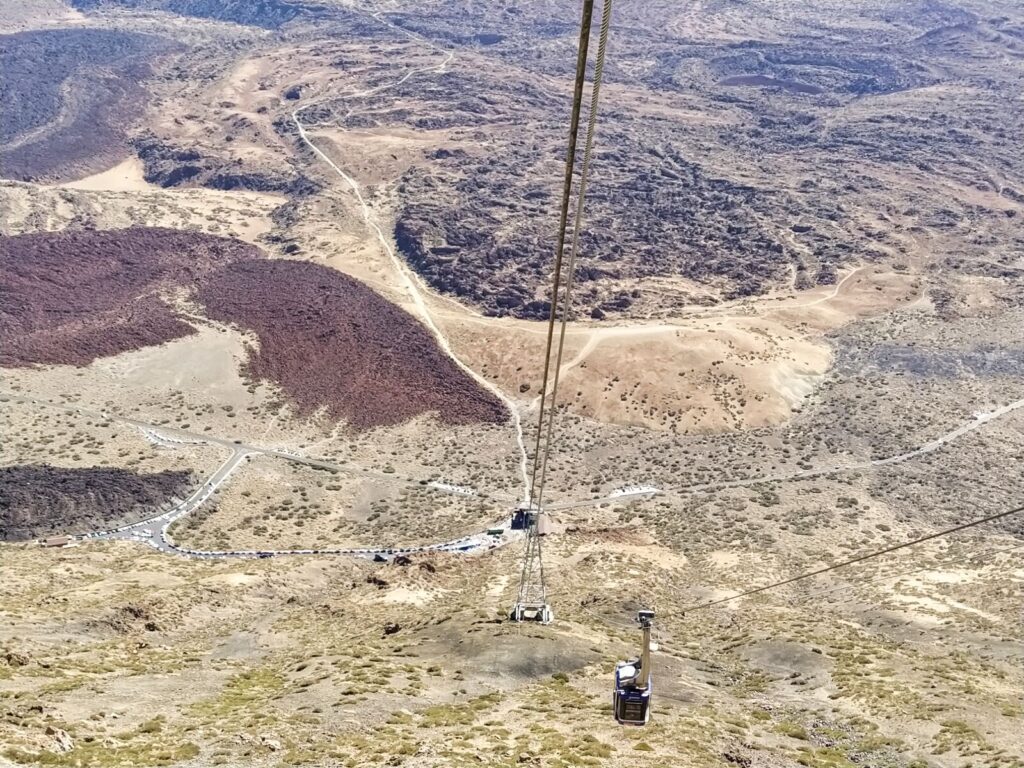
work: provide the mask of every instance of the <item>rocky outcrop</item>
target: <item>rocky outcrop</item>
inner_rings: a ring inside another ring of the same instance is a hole
[[[146,105],[147,93],[142,84],[151,75],[150,61],[157,55],[177,47],[165,39],[153,36],[109,30],[68,28],[0,35],[0,176],[20,180],[61,180],[101,169],[125,153],[127,141],[125,129]],[[103,70],[102,78],[95,75],[97,70]]]
[[[68,468],[43,465],[14,465],[0,468],[0,541],[17,541],[47,536],[57,533],[78,533],[142,519],[154,509],[176,497],[181,498],[187,494],[191,481],[191,473],[172,471],[148,474],[138,474],[129,470],[97,467],[85,468]]]
[[[132,140],[133,147],[144,165],[144,178],[149,182],[166,188],[175,187],[204,187],[226,191],[241,190],[299,196],[311,194],[318,189],[317,184],[304,175],[295,172],[275,173],[262,168],[251,167],[238,160],[204,154],[193,147],[184,147],[169,143],[150,133],[143,133]]]

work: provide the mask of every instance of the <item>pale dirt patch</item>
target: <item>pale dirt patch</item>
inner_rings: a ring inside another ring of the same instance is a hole
[[[223,191],[204,189],[164,189],[147,185],[139,188],[134,168],[127,170],[119,165],[103,173],[83,180],[87,187],[68,185],[56,187],[5,181],[0,182],[0,233],[12,235],[38,231],[55,231],[86,223],[98,229],[120,229],[135,226],[164,227],[176,229],[193,229],[210,234],[232,237],[255,243],[273,227],[269,214],[287,200],[283,196],[245,191]],[[124,189],[106,189],[120,186]]]
[[[721,431],[783,424],[820,382],[833,362],[831,350],[819,334],[855,320],[920,300],[921,282],[917,277],[878,267],[862,267],[847,273],[834,287],[820,287],[787,298],[774,297],[687,312],[685,318],[670,322],[627,324],[573,323],[568,327],[561,371],[560,398],[574,412],[601,422],[684,432]],[[506,391],[533,401],[540,388],[546,323],[480,317],[434,300],[435,310],[457,353]]]
[[[253,574],[237,573],[229,573],[227,574],[221,574],[201,579],[199,583],[208,584],[218,584],[231,587],[238,587],[256,583],[260,581],[261,577]]]
[[[780,363],[772,373],[772,377],[775,390],[785,403],[789,405],[791,409],[799,407],[806,397],[810,395],[823,380],[825,375],[823,371],[813,371],[795,364]]]
[[[186,583],[186,579],[178,575],[158,570],[132,570],[119,573],[113,583],[119,587],[128,585],[148,589],[170,589]]]
[[[718,568],[730,568],[736,566],[740,560],[739,553],[721,550],[717,550],[709,553],[709,557],[713,565]]]
[[[895,272],[885,266],[860,268],[849,274],[825,296],[808,302],[797,300],[771,308],[771,316],[791,327],[798,328],[805,327],[813,331],[830,331],[842,326],[853,320],[882,314],[896,307],[912,304],[920,299],[924,289],[924,282],[920,276],[911,273]]]
[[[5,33],[37,28],[83,23],[87,21],[86,16],[60,0],[27,0],[15,2],[7,2],[0,4],[0,32]]]
[[[312,131],[308,131],[310,138],[342,168],[362,185],[371,188],[388,183],[399,177],[410,168],[424,161],[424,152],[443,146],[451,146],[450,132],[445,130],[419,131],[397,128],[351,131],[319,127]]]
[[[185,708],[217,691],[233,673],[229,670],[206,669],[164,674],[137,675],[100,680],[79,691],[79,695],[71,694],[54,706],[55,713],[62,721],[73,722],[100,721],[117,730],[129,731],[159,713],[167,713],[167,702],[173,701],[178,708]]]
[[[737,321],[733,327],[706,325],[665,333],[610,336],[589,354],[584,363],[566,373],[563,380],[567,399],[578,413],[602,422],[687,432],[762,426],[786,421],[791,411],[792,386],[780,390],[773,386],[779,367],[793,375],[818,377],[824,374],[832,358],[827,347],[799,340],[779,328],[767,329],[749,325],[749,321]]]
[[[974,311],[988,311],[997,310],[1002,304],[1000,296],[1005,288],[1005,283],[997,278],[992,278],[976,276],[962,276],[955,282],[957,291],[965,308]]]
[[[921,607],[938,614],[948,614],[955,610],[960,610],[968,612],[992,622],[998,622],[1002,619],[997,616],[944,596],[936,598],[920,595],[914,595],[902,593],[891,594],[891,599],[903,604]]]
[[[439,596],[435,591],[424,589],[416,589],[405,587],[396,587],[385,592],[376,597],[373,601],[388,604],[407,604],[419,606],[423,606],[432,601]]]
[[[98,173],[75,181],[49,187],[93,191],[136,192],[150,191],[160,188],[146,181],[144,177],[144,163],[137,157],[133,156],[125,159],[107,170]]]
[[[588,543],[575,547],[574,554],[567,561],[568,565],[577,563],[589,554],[596,553],[602,554],[611,551],[618,555],[622,555],[628,558],[636,558],[656,565],[660,568],[667,570],[684,568],[688,564],[688,560],[685,556],[655,544],[649,544],[639,545],[616,542],[612,544]]]
[[[944,602],[931,597],[916,595],[911,595],[898,593],[892,595],[891,599],[903,604],[921,607],[936,613],[944,614],[950,612],[950,606]]]
[[[502,575],[493,579],[489,582],[486,594],[489,597],[501,597],[508,586],[510,581],[510,576],[506,575]]]
[[[267,437],[274,427],[277,393],[270,385],[252,386],[242,375],[253,339],[227,326],[202,321],[192,323],[196,333],[166,343],[99,359],[85,367],[57,366],[5,370],[2,390],[27,392],[36,398],[69,401],[88,409],[132,416],[141,420],[223,437],[246,437],[257,440]],[[290,424],[290,440],[301,439],[303,432],[318,433],[302,422],[290,421],[287,409],[282,409],[280,420]]]
[[[123,386],[151,389],[155,386],[203,396],[210,401],[239,408],[249,404],[252,398],[247,391],[247,384],[240,373],[248,358],[245,337],[236,331],[219,326],[198,326],[195,334],[157,346],[153,346],[96,361],[88,367],[98,376],[118,381]]]
[[[701,602],[710,602],[732,597],[737,594],[737,590],[723,589],[716,589],[711,590],[702,598]],[[746,601],[741,599],[721,604],[719,608],[727,611],[734,612],[742,610]]]
[[[259,80],[267,70],[269,62],[262,58],[250,58],[239,61],[236,65],[219,83],[211,92],[215,92],[219,101],[228,101],[235,102],[236,106],[252,110],[254,100],[266,101],[273,95],[273,91],[260,93]]]
[[[59,366],[5,370],[2,389],[29,394],[37,399],[68,403],[90,410],[131,416],[140,420],[215,436],[260,439],[274,423],[274,416],[267,412],[274,400],[274,393],[268,385],[251,388],[241,373],[248,355],[244,336],[233,330],[205,324],[196,327],[196,333],[167,343],[97,360],[85,367]],[[16,408],[28,419],[41,412],[39,406],[20,405]],[[153,447],[136,430],[136,442],[152,451]],[[298,422],[291,431],[291,439],[297,439],[304,425]],[[170,456],[192,452],[188,450],[162,450],[161,454]],[[128,434],[123,425],[112,423],[112,430]]]
[[[724,318],[675,324],[614,326],[574,325],[567,334],[559,395],[572,411],[601,422],[678,431],[714,431],[782,423],[819,382],[831,363],[831,352],[823,342],[801,336],[781,324],[758,318]],[[506,331],[504,321],[445,319],[458,352],[507,391],[531,398],[540,390],[544,337],[543,323],[512,322]]]
[[[921,587],[926,586],[923,582],[950,584],[961,584],[970,583],[977,580],[978,575],[976,572],[962,571],[964,570],[956,571],[935,570],[933,571],[926,571],[916,574],[916,578],[904,578],[902,580],[914,587]]]
[[[1001,617],[947,597],[945,601],[951,608],[968,612],[992,622],[1001,622]]]

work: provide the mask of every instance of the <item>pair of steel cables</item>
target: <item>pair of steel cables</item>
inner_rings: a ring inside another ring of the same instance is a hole
[[[587,125],[567,262],[565,256],[569,212],[576,167],[578,138],[588,64],[594,0],[584,0],[577,59],[575,83],[555,257],[552,280],[541,397],[529,493],[530,508],[541,512],[549,458],[552,450],[559,381],[567,324],[572,308],[571,302],[587,186],[597,121],[597,114],[611,18],[612,0],[604,0],[596,58],[594,65]],[[557,319],[561,322],[556,349],[553,345]],[[553,347],[554,365],[552,370]]]
[[[571,313],[571,301],[593,146],[611,15],[612,0],[604,0],[597,55],[594,66],[586,134],[567,261],[565,255],[572,194],[576,169],[578,139],[589,56],[589,48],[593,18],[594,0],[584,0],[577,59],[575,83],[555,258],[553,270],[542,385],[529,494],[530,508],[541,514],[548,465],[554,442],[554,426],[557,414],[557,397],[567,324]],[[1024,505],[977,519],[899,544],[880,549],[725,597],[696,604],[660,616],[666,618],[707,609],[800,582],[978,526],[1024,512]],[[555,342],[556,322],[560,325],[556,347]]]

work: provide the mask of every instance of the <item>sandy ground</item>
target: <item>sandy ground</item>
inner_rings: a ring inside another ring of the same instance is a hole
[[[203,397],[221,406],[243,408],[253,403],[240,369],[247,359],[246,337],[234,330],[206,324],[197,326],[196,335],[163,344],[96,361],[89,367],[94,375],[112,382],[117,381],[130,388],[148,389],[156,393],[174,391],[190,394],[197,399]]]
[[[144,165],[138,157],[129,157],[112,167],[99,173],[78,180],[55,186],[60,188],[95,191],[137,192],[149,191],[160,188],[145,181],[144,176]]]
[[[423,157],[425,153],[440,147],[451,145],[450,132],[442,130],[422,131],[386,129],[347,131],[325,128],[316,128],[316,137],[323,142],[322,148],[342,167],[363,185],[371,187],[388,183],[398,178],[413,165],[424,164]]]
[[[560,398],[572,411],[604,423],[633,425],[682,432],[718,431],[778,424],[786,422],[831,366],[832,352],[822,335],[858,318],[870,317],[920,300],[920,278],[895,273],[882,268],[867,268],[848,273],[838,286],[817,288],[782,300],[746,301],[731,312],[729,306],[687,310],[685,317],[666,323],[574,323],[568,327],[561,371]],[[451,303],[438,298],[433,303],[444,328],[452,335],[457,352],[510,393],[530,403],[539,394],[546,329],[543,323],[487,318],[454,309]]]
[[[11,2],[0,5],[0,33],[13,33],[23,30],[85,22],[86,18],[82,13],[69,7],[66,3],[59,0],[32,0],[32,2]]]
[[[237,237],[254,243],[271,229],[270,213],[285,201],[283,197],[258,193],[189,189],[166,190],[146,184],[141,178],[133,161],[124,161],[115,168],[72,184],[85,185],[50,188],[12,182],[0,182],[0,231],[6,234],[62,229],[73,224],[87,223],[98,228],[116,229],[132,226],[153,226],[200,230],[212,234]]]
[[[71,727],[76,754],[155,762],[160,752],[230,765],[277,765],[285,752],[316,764],[368,754],[379,765],[413,756],[454,750],[469,762],[511,764],[539,749],[533,728],[544,724],[543,754],[571,762],[598,753],[603,766],[722,765],[726,752],[752,759],[751,765],[786,765],[802,755],[862,754],[866,764],[905,763],[941,749],[942,765],[963,766],[980,753],[1020,753],[1019,671],[1010,659],[976,656],[976,643],[1019,643],[1019,627],[1006,624],[1015,609],[1010,589],[1016,560],[998,560],[968,570],[939,564],[958,554],[929,547],[881,571],[919,569],[913,579],[837,578],[804,592],[746,601],[714,611],[673,615],[673,610],[694,598],[731,595],[717,569],[737,564],[729,549],[711,552],[711,566],[654,543],[643,531],[589,529],[544,540],[557,622],[546,628],[502,623],[495,618],[513,600],[515,556],[508,551],[463,561],[433,556],[404,567],[321,559],[204,563],[171,559],[127,543],[62,550],[11,548],[4,563],[17,578],[0,584],[0,645],[28,659],[22,667],[0,666],[0,686],[16,716],[0,722],[0,736],[8,749],[54,749],[47,721]],[[630,618],[640,586],[658,606],[655,716],[648,728],[623,731],[608,715],[608,684],[614,662],[635,650],[638,634]],[[892,599],[912,588],[914,603]]]

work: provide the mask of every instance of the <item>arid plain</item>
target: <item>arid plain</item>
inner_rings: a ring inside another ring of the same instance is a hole
[[[710,610],[690,607],[1019,505],[1024,438],[1024,104],[1024,13],[1005,0],[649,2],[616,5],[572,322],[568,327],[548,492],[553,529],[543,542],[554,624],[520,625],[506,620],[518,583],[522,538],[501,528],[523,495],[541,387],[547,298],[579,9],[575,3],[366,3],[217,0],[0,0],[0,540],[0,765],[446,765],[988,768],[1024,767],[1024,518],[1014,517]],[[611,669],[640,639],[631,617],[644,605],[657,610],[654,717],[645,729],[617,727],[610,713]],[[47,549],[38,538],[114,531],[127,531]],[[197,553],[265,552],[268,557],[186,556],[160,540]],[[471,551],[418,547],[469,540]]]

